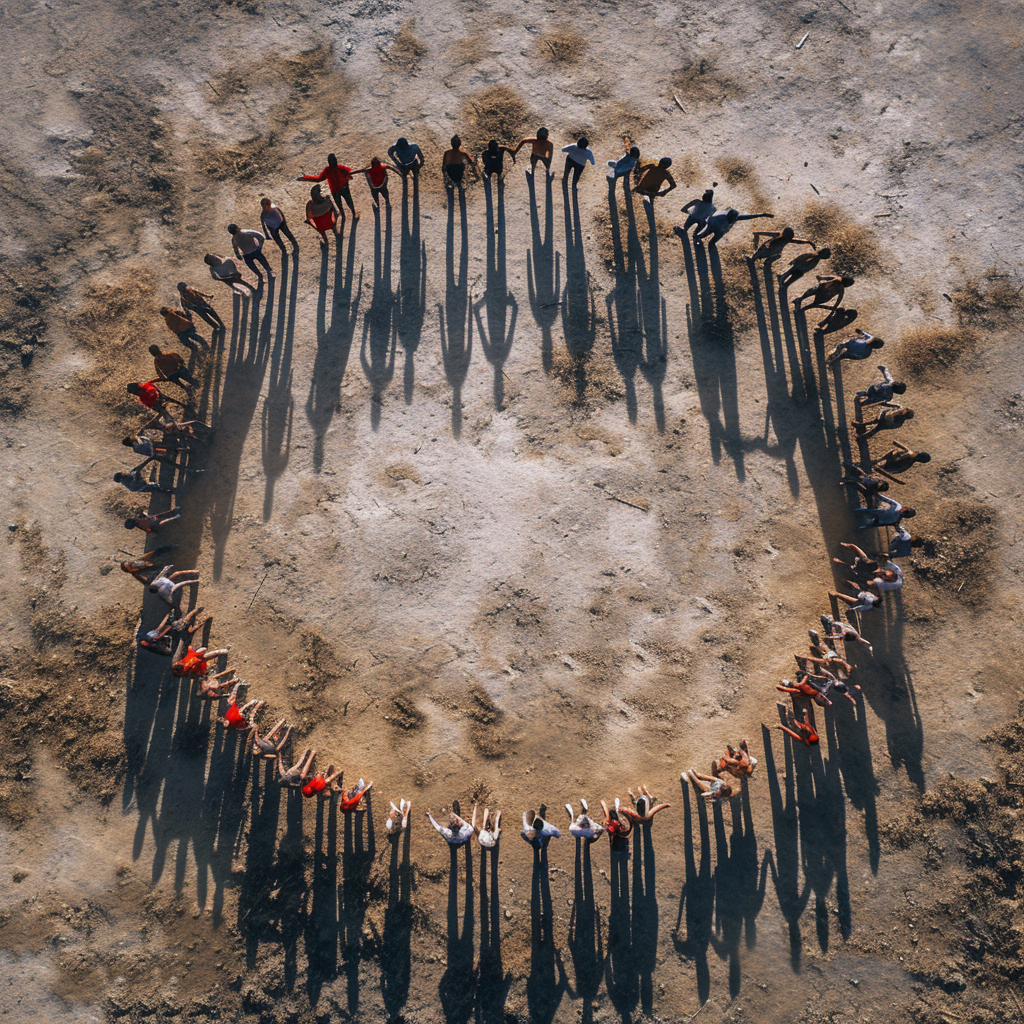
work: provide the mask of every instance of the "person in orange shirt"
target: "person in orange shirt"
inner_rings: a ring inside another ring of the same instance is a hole
[[[199,383],[187,368],[183,359],[179,354],[162,350],[159,346],[154,344],[149,347],[149,351],[153,358],[158,380],[172,382],[185,389]]]
[[[320,182],[326,179],[333,199],[343,220],[345,216],[343,208],[343,202],[347,204],[352,212],[353,219],[358,219],[360,215],[355,209],[350,189],[350,182],[355,172],[349,167],[339,164],[336,154],[330,153],[327,159],[327,165],[318,175],[302,175],[296,180],[315,182]]]
[[[177,337],[178,341],[186,347],[194,349],[197,342],[207,351],[209,347],[205,339],[196,332],[193,322],[191,312],[185,309],[176,309],[165,305],[159,310],[168,329]]]

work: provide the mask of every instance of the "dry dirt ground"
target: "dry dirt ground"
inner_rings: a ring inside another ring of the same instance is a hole
[[[1021,700],[1021,329],[1022,41],[1019,3],[728,0],[712,5],[399,0],[228,3],[5,0],[1,3],[0,462],[3,484],[0,824],[0,1017],[6,1020],[628,1020],[929,1022],[1021,1020],[1024,856]],[[156,313],[182,279],[204,284],[203,252],[227,250],[227,222],[256,226],[262,193],[283,205],[302,245],[258,302],[215,298],[230,327],[197,366],[196,412],[213,429],[182,492],[174,562],[203,572],[199,600],[215,617],[211,638],[303,743],[374,785],[372,814],[345,821],[279,794],[153,655],[136,653],[132,635],[160,611],[115,563],[144,544],[120,524],[141,502],[110,481],[129,462],[119,440],[141,420],[123,385],[150,376],[146,345],[172,343]],[[854,393],[874,376],[872,364],[845,364],[832,385],[818,339],[765,272],[744,262],[750,233],[736,230],[711,257],[672,235],[680,206],[715,181],[721,203],[768,211],[835,249],[835,266],[858,277],[848,299],[904,380],[916,415],[900,438],[935,455],[897,488],[931,543],[906,562],[907,587],[865,626],[876,654],[857,657],[861,696],[816,717],[823,741],[813,756],[774,733],[777,690],[835,582],[829,559],[854,532],[839,481]],[[393,212],[377,221],[358,182],[359,226],[323,255],[302,218],[301,172],[318,170],[330,149],[357,166],[404,134],[421,143],[429,163],[415,198],[392,179]],[[437,171],[446,139],[457,130],[473,150],[544,123],[559,147],[585,131],[599,159],[567,203],[559,179],[530,186],[519,162],[500,191],[470,184],[463,204],[447,201]],[[596,844],[586,860],[563,838],[537,863],[515,833],[523,808],[616,797],[641,780],[672,805],[625,855]],[[648,156],[672,155],[679,187],[651,219],[640,201],[610,200],[602,169],[628,131]],[[504,809],[507,830],[495,862],[450,857],[421,815],[454,799]],[[698,808],[678,776],[746,735],[761,763],[742,801]],[[382,808],[404,795],[416,808],[408,845],[388,845]]]

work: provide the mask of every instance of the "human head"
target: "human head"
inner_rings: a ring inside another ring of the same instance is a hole
[[[272,204],[268,197],[262,197],[260,201],[261,208],[265,210],[270,208]]]
[[[496,140],[490,140],[488,143],[488,149],[490,153],[494,154],[498,154],[499,145]]]
[[[217,257],[213,254],[208,253],[204,257],[204,263],[208,265],[215,265],[217,261]]]
[[[120,483],[124,475],[120,472],[116,472],[113,476],[113,480]]]
[[[149,353],[155,357],[161,355],[161,350],[159,346],[154,344],[148,348]]]
[[[907,409],[905,414],[905,418],[909,420],[914,418],[914,409]]]
[[[894,394],[904,394],[907,389],[906,383],[900,382],[894,382],[892,385],[892,389]]]
[[[629,156],[635,159],[639,159],[640,155],[640,151],[638,147],[634,146],[629,150]]]
[[[537,129],[536,136],[538,140],[543,141],[547,140],[549,135],[549,129],[546,127],[541,127]]]
[[[578,139],[577,144],[578,148],[583,149],[587,149],[589,145],[589,140],[585,137],[582,136]]]
[[[141,386],[137,383],[130,383],[126,385],[126,390],[129,394],[136,395],[141,395]]]
[[[187,284],[184,282],[179,282],[177,285],[177,290],[180,292],[184,292],[187,288]]]
[[[129,448],[133,446],[133,438],[129,436],[122,439],[122,443],[125,447],[129,447]]]
[[[831,255],[831,251],[829,247],[823,247],[818,250],[818,254],[821,258],[828,259]]]
[[[877,484],[877,491],[882,492],[887,492],[890,486],[889,482],[883,480]]]
[[[672,164],[671,158],[664,157],[659,160],[659,167],[663,169],[669,168]]]
[[[336,155],[334,153],[330,153],[327,158],[329,166],[337,166],[338,162]]]
[[[702,196],[702,202],[712,202],[714,195],[713,189],[706,189]]]
[[[786,240],[790,240],[794,237],[795,233],[792,227],[787,226],[783,229],[781,233],[781,237]]]
[[[737,209],[730,209],[727,214],[727,220],[730,224],[735,222],[739,215]]]
[[[907,507],[902,509],[902,518],[911,518],[915,517],[917,513],[915,509],[911,507]]]
[[[163,315],[173,312],[172,308],[165,305],[160,308],[160,313]]]
[[[843,276],[841,279],[841,283],[844,287],[848,287],[852,286],[855,282],[853,277],[847,276]]]
[[[310,192],[311,198],[315,201],[320,201],[322,198],[322,194],[321,187],[318,183],[311,188]]]
[[[883,347],[884,343],[883,339],[876,337],[872,339],[871,344],[871,349],[878,349]],[[905,385],[903,385],[903,390],[905,390]],[[894,384],[894,386],[894,392],[896,389]]]
[[[407,139],[404,137],[398,137],[396,144],[396,148],[401,149],[407,148],[409,144]]]
[[[137,524],[137,520],[134,518],[130,518],[125,520],[124,527],[129,530],[136,528]]]
[[[237,233],[238,229],[237,225],[232,223],[227,226],[227,231],[228,229],[229,234],[233,235]]]
[[[185,670],[184,666],[180,663],[173,663],[172,666],[172,674],[179,677],[185,675]]]
[[[922,463],[927,463],[931,461],[931,457],[929,453],[925,452],[916,453],[915,461]]]
[[[459,135],[453,135],[450,140],[451,148],[456,149],[460,148],[462,140]]]
[[[381,161],[379,157],[375,156],[371,158],[371,166],[375,167],[380,165]]]

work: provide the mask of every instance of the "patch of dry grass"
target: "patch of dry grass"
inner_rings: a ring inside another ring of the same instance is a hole
[[[540,55],[545,59],[558,65],[573,64],[580,60],[586,51],[588,44],[585,38],[570,25],[564,23],[538,37],[536,45]]]
[[[974,353],[977,349],[978,337],[968,328],[961,327],[925,326],[911,329],[903,333],[896,349],[896,357],[899,367],[906,375],[927,378],[945,374],[954,367],[964,355]]]
[[[991,326],[1024,308],[1024,297],[1008,276],[993,268],[987,272],[983,281],[968,280],[951,295],[953,308],[961,324]]]
[[[671,88],[683,104],[707,105],[742,96],[744,92],[743,86],[721,72],[715,58],[700,57],[688,60],[672,75]]]
[[[474,65],[482,61],[489,53],[490,45],[488,35],[478,32],[466,36],[452,44],[447,51],[450,59],[455,63],[461,65]]]
[[[465,101],[463,117],[467,127],[467,132],[474,141],[482,145],[493,138],[504,144],[513,144],[521,138],[526,125],[536,117],[517,91],[506,85],[498,84],[479,91]]]
[[[871,230],[856,222],[844,211],[834,203],[815,201],[805,207],[803,218],[803,231],[820,246],[828,246],[831,250],[830,264],[834,273],[854,277],[878,271],[881,265],[881,255],[877,239]]]
[[[415,70],[428,51],[426,46],[415,33],[416,19],[411,17],[401,25],[390,48],[389,53],[392,62],[398,66],[408,71]]]
[[[723,156],[716,161],[716,167],[727,185],[731,187],[748,186],[757,179],[757,173],[754,167],[749,161],[733,156]]]

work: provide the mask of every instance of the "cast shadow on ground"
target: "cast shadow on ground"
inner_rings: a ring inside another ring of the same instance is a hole
[[[572,190],[571,205],[567,186],[563,187],[564,201],[566,277],[561,304],[562,329],[566,352],[573,368],[574,400],[577,406],[585,403],[587,384],[586,368],[596,339],[596,304],[590,284],[590,274],[587,270],[577,190]]]
[[[472,845],[467,842],[463,847],[451,846],[447,914],[447,958],[446,967],[439,984],[438,992],[446,1024],[466,1024],[472,1015],[475,1003],[477,977],[474,968],[474,936],[475,916],[474,911]],[[463,910],[461,923],[458,906],[459,876],[458,852],[460,848],[465,852]]]
[[[458,199],[460,211],[461,237],[458,278],[455,274],[455,238],[454,217],[455,195],[453,190],[449,193],[446,250],[446,289],[444,306],[438,306],[442,355],[446,377],[451,387],[452,433],[457,440],[461,435],[463,414],[461,394],[472,357],[472,309],[469,299],[468,272],[469,254],[468,225],[465,193],[458,189]]]
[[[504,365],[511,353],[519,306],[507,283],[506,239],[504,197],[504,179],[491,176],[485,182],[487,243],[486,248],[486,283],[484,295],[472,306],[484,355],[494,370],[493,398],[495,409],[500,411],[504,405]],[[486,310],[486,328],[481,315],[481,307]],[[496,203],[493,195],[496,191]]]
[[[392,381],[397,343],[397,322],[393,316],[395,305],[391,282],[391,246],[392,242],[391,205],[385,207],[385,227],[382,240],[380,207],[374,207],[375,230],[374,237],[374,278],[371,302],[364,317],[364,325],[360,356],[360,363],[371,389],[371,428],[375,433],[380,427],[384,391]]]
[[[553,201],[551,176],[543,171],[545,187],[545,213],[543,235],[540,228],[540,219],[536,199],[536,174],[527,172],[526,177],[529,188],[532,248],[527,253],[527,277],[529,301],[534,319],[541,332],[541,344],[542,366],[546,375],[552,371],[553,358],[552,328],[558,317],[561,294],[559,256],[554,247],[553,234]],[[566,205],[566,218],[568,223],[568,209]]]
[[[342,259],[342,240],[337,242],[332,295],[330,324],[327,319],[329,246],[322,246],[316,322],[317,346],[309,392],[305,408],[307,418],[314,433],[313,470],[318,474],[323,467],[325,439],[334,416],[341,408],[341,387],[351,349],[362,291],[362,267],[353,298],[356,222],[353,222],[349,235],[346,258]]]
[[[410,861],[410,848],[411,830],[407,829],[398,835],[390,837],[389,881],[388,902],[385,914],[380,958],[382,999],[389,1021],[399,1020],[408,997],[411,977],[411,939],[413,923],[413,909],[411,903],[413,880],[413,870]]]
[[[553,932],[553,911],[546,840],[534,846],[531,882],[531,962],[526,987],[530,1019],[533,1024],[551,1024],[564,994],[568,989],[568,982],[560,954],[555,944]]]
[[[412,176],[410,216],[410,192],[408,175],[403,176],[401,227],[399,254],[399,288],[396,307],[393,314],[398,341],[405,353],[404,370],[404,398],[407,406],[412,402],[415,379],[414,357],[420,343],[426,311],[426,247],[421,238],[419,187],[418,174]]]

